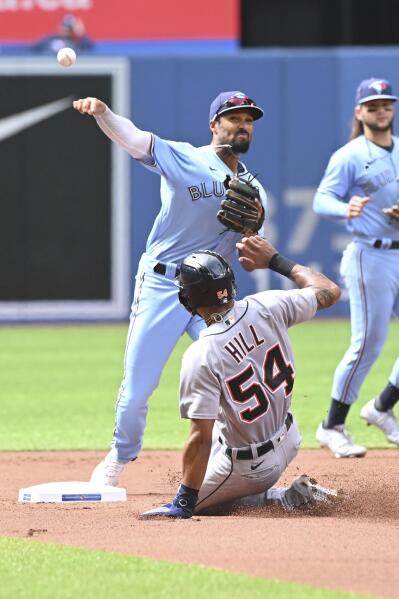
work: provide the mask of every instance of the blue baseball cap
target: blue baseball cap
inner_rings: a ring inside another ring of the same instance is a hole
[[[255,101],[251,99],[245,94],[239,91],[232,91],[228,92],[222,92],[211,102],[209,117],[210,123],[221,115],[232,111],[245,109],[249,111],[255,120],[259,119],[264,115],[264,111],[256,105]]]
[[[360,83],[357,89],[355,101],[356,105],[362,104],[369,101],[376,100],[384,100],[398,101],[397,97],[393,95],[391,84],[386,79],[369,78],[371,79],[364,80]]]

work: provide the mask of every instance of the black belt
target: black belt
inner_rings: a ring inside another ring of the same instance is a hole
[[[153,271],[164,276],[166,275],[167,268],[167,264],[166,264],[162,262],[158,262],[153,268]],[[179,272],[179,269],[176,265],[176,269],[175,276],[177,276]]]
[[[153,267],[153,271],[159,274],[164,275],[166,274],[166,264],[161,262],[159,262]]]
[[[263,444],[256,447],[258,457],[264,455],[273,449],[274,449],[274,443],[270,440]],[[241,449],[237,451],[236,457],[238,460],[242,460],[253,459],[253,454],[251,448],[247,449]],[[293,417],[291,413],[288,413],[285,421],[286,431],[290,429],[293,421]],[[233,450],[230,448],[225,448],[225,454],[231,458]],[[222,443],[222,440],[219,436],[219,442]],[[278,442],[280,439],[275,440]]]
[[[399,249],[399,241],[392,241],[390,245],[386,247],[382,248],[385,249]],[[383,244],[383,240],[379,239],[378,239],[374,241],[373,247],[379,249],[381,248]]]

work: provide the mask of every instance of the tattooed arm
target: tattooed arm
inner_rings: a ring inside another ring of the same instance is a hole
[[[336,303],[340,297],[341,293],[340,289],[336,284],[321,273],[304,266],[296,264],[291,271],[289,278],[295,282],[299,288],[312,287],[317,298],[318,310],[329,307]]]
[[[247,271],[251,271],[260,268],[268,268],[293,280],[299,288],[312,287],[316,296],[319,310],[330,306],[337,302],[341,294],[340,288],[332,281],[322,274],[302,265],[296,263],[280,255],[271,243],[257,235],[249,238],[243,238],[240,242],[236,244],[240,252],[240,256],[239,260]]]

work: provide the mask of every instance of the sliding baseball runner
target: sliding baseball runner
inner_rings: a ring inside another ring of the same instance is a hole
[[[234,275],[227,262],[215,252],[199,251],[186,258],[181,265],[176,284],[180,287],[179,300],[192,314],[200,314],[207,326],[197,341],[185,352],[181,369],[180,415],[191,420],[191,430],[184,450],[182,483],[173,502],[146,512],[143,516],[185,518],[245,498],[244,503],[257,504],[274,499],[291,509],[317,499],[325,501],[335,492],[321,487],[306,476],[301,476],[287,489],[273,487],[299,450],[301,438],[290,410],[295,374],[294,359],[287,328],[312,318],[318,308],[328,307],[338,300],[341,291],[334,283],[322,275],[280,256],[270,243],[257,236],[248,238],[237,244],[241,252],[241,259],[249,270],[259,267],[268,267],[292,279],[301,288],[288,291],[265,291],[234,302],[236,289]]]

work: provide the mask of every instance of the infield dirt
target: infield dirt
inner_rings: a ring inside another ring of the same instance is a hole
[[[247,509],[226,516],[198,517],[183,521],[147,521],[138,519],[141,512],[173,498],[180,476],[181,452],[143,452],[135,463],[128,464],[120,483],[128,489],[128,503],[19,504],[17,500],[19,488],[50,481],[75,480],[88,480],[92,470],[103,454],[95,452],[0,453],[0,468],[2,476],[0,499],[1,514],[0,535],[30,538],[55,543],[209,566],[250,575],[302,583],[339,590],[399,599],[399,450],[373,450],[363,459],[336,460],[326,451],[301,450],[278,484],[289,484],[293,477],[306,473],[316,478],[321,485],[336,488],[340,494],[334,506],[321,506],[296,513],[286,513],[277,508]]]

